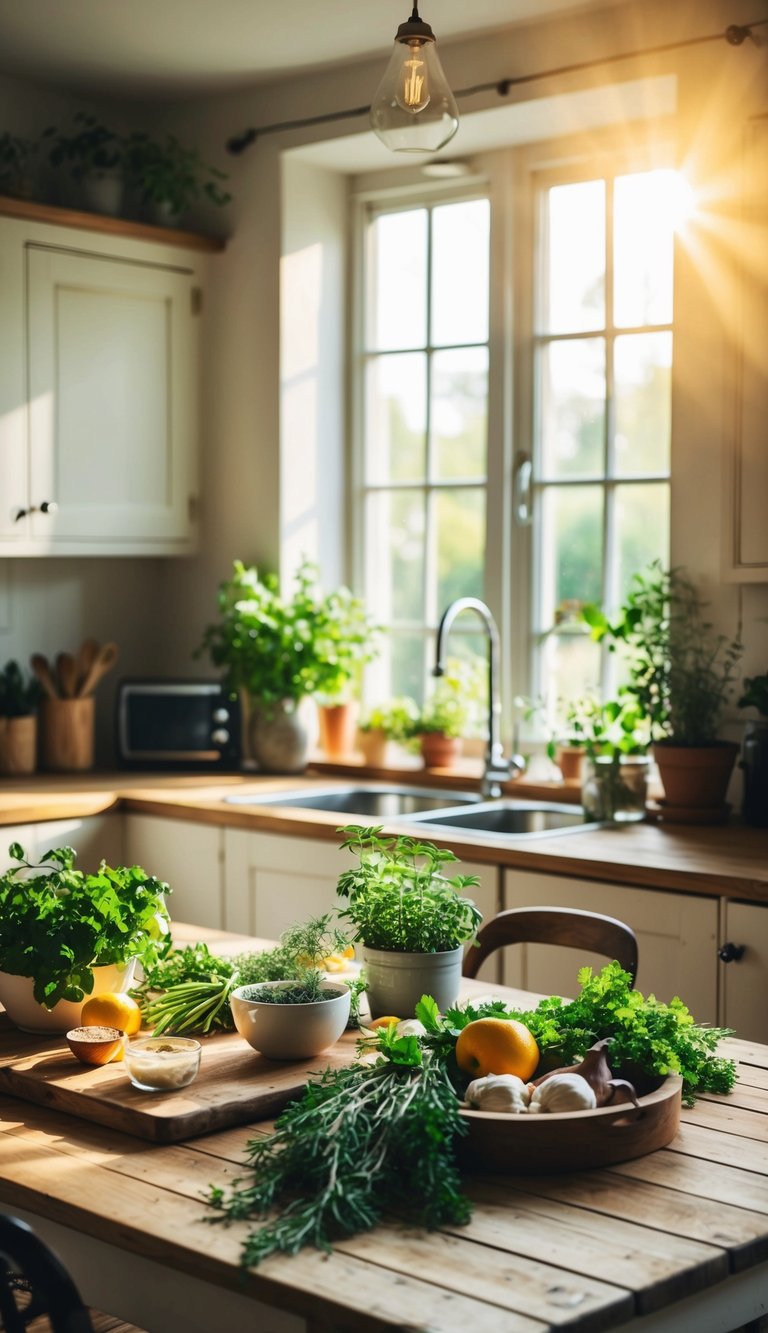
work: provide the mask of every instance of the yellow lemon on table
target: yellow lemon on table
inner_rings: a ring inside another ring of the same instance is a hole
[[[398,1017],[392,1016],[381,1016],[364,1025],[370,1029],[376,1029],[386,1027],[395,1026],[401,1021]]]
[[[525,1082],[532,1076],[539,1062],[539,1048],[530,1030],[517,1020],[488,1017],[470,1022],[459,1034],[455,1049],[456,1061],[462,1071],[476,1077],[483,1077],[490,1074],[500,1075],[509,1074],[515,1075]]]
[[[128,993],[103,993],[88,998],[83,1005],[80,1022],[82,1026],[102,1026],[120,1029],[130,1036],[138,1032],[141,1026],[141,1011],[139,1005]]]

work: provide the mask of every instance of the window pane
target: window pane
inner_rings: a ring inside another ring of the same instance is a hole
[[[547,629],[555,623],[557,610],[564,603],[600,602],[602,597],[603,523],[603,492],[600,486],[580,486],[565,488],[553,487],[546,490],[543,498],[540,549],[541,572],[540,629]]]
[[[427,209],[415,209],[404,212],[384,214],[375,219],[371,227],[372,289],[369,293],[367,331],[368,346],[374,351],[426,345],[427,241]]]
[[[549,188],[544,198],[546,249],[540,307],[540,320],[542,331],[557,333],[585,331],[601,328],[605,323],[605,181],[599,180]]]
[[[541,474],[548,478],[601,475],[604,467],[605,376],[605,340],[597,338],[548,344],[541,349]]]
[[[426,353],[410,353],[373,358],[368,364],[366,402],[366,444],[365,453],[366,479],[370,482],[423,479],[426,467]]]
[[[670,322],[672,318],[673,241],[675,209],[679,195],[679,177],[674,170],[660,170],[618,177],[615,182],[614,203],[614,320],[619,327]]]
[[[549,634],[544,642],[542,658],[542,695],[545,700],[548,729],[554,729],[557,718],[563,713],[560,705],[582,698],[600,696],[600,646],[592,640],[588,634]]]
[[[488,336],[488,283],[490,207],[487,199],[436,207],[433,211],[432,230],[433,249],[431,341],[433,345],[460,344],[485,341]]]
[[[484,347],[437,352],[433,355],[431,389],[431,428],[433,447],[433,470],[438,479],[483,477],[486,471],[488,350]]]
[[[646,567],[650,561],[660,556],[664,561],[669,548],[669,486],[665,483],[643,485],[624,485],[616,487],[616,521],[618,554],[616,574],[617,582],[612,599],[617,605],[627,593],[632,576]]]
[[[423,636],[419,634],[398,632],[389,635],[390,667],[390,685],[386,692],[386,697],[407,695],[421,703],[424,696],[424,684],[426,668],[425,659],[426,644]]]
[[[437,609],[440,614],[453,599],[463,596],[482,596],[485,547],[485,489],[457,489],[439,492],[434,496],[436,533],[437,579]]]
[[[672,332],[650,334],[624,335],[616,338],[614,357],[615,397],[615,468],[618,475],[669,472],[670,461]]]
[[[423,590],[424,578],[425,500],[422,491],[375,492],[369,496],[365,526],[367,582],[367,599],[371,609],[382,623],[389,624],[393,621],[423,621],[425,614]]]

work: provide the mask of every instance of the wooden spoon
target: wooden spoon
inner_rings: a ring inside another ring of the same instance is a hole
[[[109,642],[100,648],[96,657],[79,689],[79,697],[86,697],[93,693],[96,686],[115,664],[118,657],[118,648],[114,642]]]
[[[59,698],[58,692],[52,670],[47,659],[43,654],[36,653],[31,656],[30,663],[33,673],[42,686],[47,696],[51,698]]]
[[[80,694],[87,675],[90,669],[95,661],[100,649],[99,642],[93,638],[87,638],[81,645],[78,651],[76,660],[77,670],[77,685],[76,694]]]
[[[56,671],[60,693],[63,698],[73,698],[77,691],[78,678],[76,661],[72,654],[65,652],[60,652],[56,659]]]

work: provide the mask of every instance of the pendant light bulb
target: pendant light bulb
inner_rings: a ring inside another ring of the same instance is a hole
[[[457,108],[438,57],[434,35],[430,26],[422,21],[415,3],[410,19],[400,25],[396,34],[393,53],[373,101],[370,112],[370,123],[375,133],[390,150],[398,152],[432,152],[445,145],[457,131],[459,121]]]

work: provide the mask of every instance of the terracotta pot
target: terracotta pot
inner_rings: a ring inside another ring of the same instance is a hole
[[[35,715],[20,717],[0,717],[0,773],[20,775],[34,773],[36,764],[37,720]]]
[[[452,766],[460,755],[462,747],[462,738],[447,737],[441,732],[422,733],[420,737],[420,748],[425,767],[430,768],[448,768]]]
[[[583,748],[576,746],[557,746],[556,761],[564,781],[580,784],[582,782],[585,753]]]
[[[320,738],[320,746],[327,758],[332,759],[348,758],[355,750],[359,706],[356,700],[335,705],[318,705],[318,711]]]
[[[709,746],[696,746],[684,747],[665,742],[654,745],[654,754],[665,795],[664,806],[665,818],[674,818],[675,809],[685,812],[696,811],[709,811],[713,821],[726,818],[727,812],[725,798],[730,778],[739,749],[737,743],[722,741]]]

